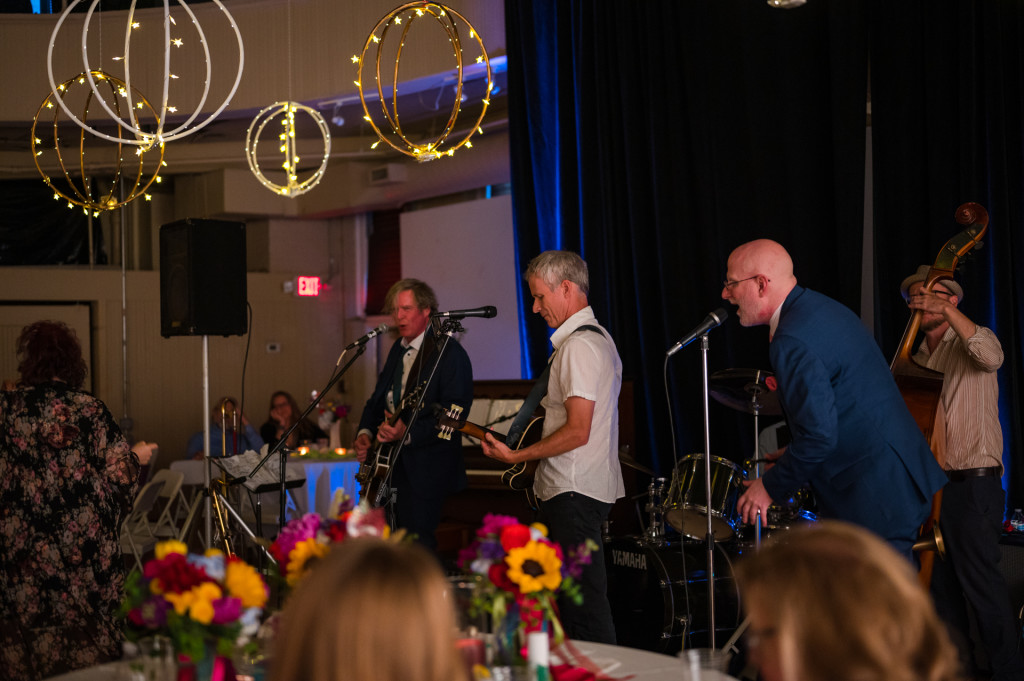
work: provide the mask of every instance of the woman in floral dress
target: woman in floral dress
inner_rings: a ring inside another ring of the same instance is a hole
[[[23,328],[17,344],[20,381],[0,392],[0,678],[37,679],[121,657],[121,624],[116,614],[125,578],[125,564],[120,551],[119,528],[136,492],[139,462],[104,403],[80,390],[87,370],[75,332],[62,323],[42,321]]]

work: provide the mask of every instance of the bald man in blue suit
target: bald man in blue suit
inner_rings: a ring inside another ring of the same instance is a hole
[[[742,326],[770,325],[769,355],[778,385],[779,399],[794,438],[761,478],[749,482],[736,507],[745,523],[754,523],[760,511],[762,524],[766,524],[768,506],[808,484],[814,493],[820,515],[856,523],[883,537],[908,559],[919,527],[928,514],[932,495],[948,481],[908,410],[877,344],[856,315],[843,305],[823,295],[797,285],[790,256],[778,242],[759,239],[739,246],[730,255],[722,297],[735,305]]]

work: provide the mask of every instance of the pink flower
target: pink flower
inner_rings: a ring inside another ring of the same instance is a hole
[[[519,520],[512,516],[493,514],[486,514],[483,519],[481,527],[477,531],[477,536],[484,537],[490,535],[499,536],[503,528],[509,525],[515,525],[520,524]]]

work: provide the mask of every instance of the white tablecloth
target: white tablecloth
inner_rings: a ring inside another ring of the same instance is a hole
[[[688,679],[683,662],[676,657],[633,648],[588,642],[572,642],[578,652],[584,655],[599,669],[609,676],[618,679],[629,677],[636,679]],[[126,678],[126,663],[113,663],[80,670],[52,678],[47,681],[108,681],[120,678]],[[701,674],[701,681],[737,681],[734,677],[714,672],[706,672]],[[556,651],[552,651],[551,660],[552,665],[561,663]]]
[[[301,467],[306,478],[306,484],[303,488],[295,490],[295,499],[300,512],[314,511],[323,516],[328,513],[333,496],[337,490],[343,489],[354,501],[358,501],[359,483],[354,479],[360,464],[355,461],[289,460],[288,468]]]
[[[599,669],[612,678],[632,677],[642,679],[688,679],[684,662],[677,657],[639,649],[600,643],[572,641],[572,646],[581,654],[585,656]],[[732,677],[718,672],[708,671],[701,674],[701,681],[737,681]],[[551,653],[551,665],[561,664],[557,650]]]
[[[360,464],[355,461],[330,461],[311,459],[292,459],[287,462],[288,471],[299,471],[306,479],[305,485],[292,491],[298,513],[313,511],[325,516],[328,512],[334,493],[339,489],[343,489],[353,500],[358,501],[359,483],[354,479]],[[171,469],[184,473],[184,485],[200,486],[204,484],[203,460],[185,460],[172,462]],[[270,499],[270,493],[262,495],[261,503],[265,508],[274,502]],[[214,466],[214,475],[219,474],[220,469]]]

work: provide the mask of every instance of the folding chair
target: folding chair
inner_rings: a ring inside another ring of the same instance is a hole
[[[181,512],[188,507],[188,502],[182,489],[185,476],[180,472],[167,469],[161,469],[152,476],[151,482],[162,482],[158,497],[158,515],[152,526],[152,534],[160,539],[172,538],[179,539],[180,531],[177,521]]]
[[[131,510],[122,523],[120,535],[120,541],[122,554],[131,553],[140,571],[143,569],[141,557],[155,546],[158,540],[150,528],[149,514],[153,509],[164,485],[163,480],[156,480],[147,483],[140,489],[136,496]]]

